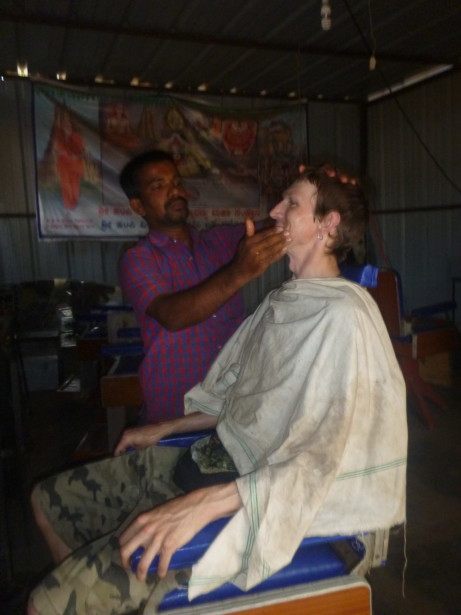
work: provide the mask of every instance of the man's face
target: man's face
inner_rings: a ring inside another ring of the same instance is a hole
[[[288,249],[288,253],[294,249],[302,249],[309,250],[315,242],[318,230],[319,223],[315,218],[315,213],[317,190],[316,186],[307,181],[299,181],[291,185],[284,193],[281,201],[271,210],[270,215],[276,222],[275,226],[289,232],[291,239]]]
[[[169,161],[147,163],[137,173],[137,182],[139,197],[130,199],[131,206],[135,212],[144,217],[150,229],[166,229],[181,226],[186,222],[189,213],[186,193],[175,165]]]

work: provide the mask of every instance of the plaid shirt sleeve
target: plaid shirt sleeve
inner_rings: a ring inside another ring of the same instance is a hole
[[[144,246],[135,246],[125,252],[120,261],[119,266],[119,278],[124,298],[133,308],[139,314],[144,314],[147,308],[154,298],[161,294],[171,292],[169,277],[162,274],[159,263],[154,253]]]

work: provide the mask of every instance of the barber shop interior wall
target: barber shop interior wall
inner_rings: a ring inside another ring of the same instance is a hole
[[[407,309],[451,298],[453,276],[461,276],[461,194],[440,171],[425,150],[393,100],[387,99],[370,106],[368,110],[368,171],[374,187],[373,207],[382,212],[375,216],[382,238],[382,244],[391,266],[399,271],[402,278]],[[461,184],[461,73],[457,72],[398,95],[398,99],[404,111],[438,163],[459,188]],[[461,284],[457,284],[457,301],[461,305]],[[461,319],[461,309],[458,309],[457,320]],[[396,209],[401,211],[394,213],[385,213]],[[385,262],[380,251],[381,264]]]
[[[23,281],[57,278],[68,278],[117,284],[117,262],[121,252],[127,244],[119,241],[39,241],[37,235],[35,212],[36,193],[31,91],[31,85],[28,81],[16,79],[0,82],[0,127],[2,138],[0,156],[0,283],[17,283]],[[330,160],[346,166],[350,171],[358,173],[360,169],[360,111],[358,106],[348,103],[330,103],[315,102],[300,106],[300,113],[306,114],[308,141],[305,148],[312,163]],[[285,264],[281,263],[272,267],[261,280],[254,282],[246,291],[246,297],[249,308],[253,308],[270,289],[278,285],[288,274]],[[230,98],[222,101],[223,105],[244,108],[257,108],[274,105],[274,101]]]

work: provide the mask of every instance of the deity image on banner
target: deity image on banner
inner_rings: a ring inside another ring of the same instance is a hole
[[[258,143],[259,151],[259,180],[262,192],[267,198],[270,206],[274,203],[281,191],[292,182],[297,173],[298,166],[302,159],[301,153],[295,145],[292,128],[289,123],[280,118],[264,123],[260,128]]]
[[[38,209],[38,226],[40,237],[53,238],[95,236],[99,233],[99,209],[102,203],[102,175],[99,142],[97,137],[98,113],[92,101],[69,96],[52,96],[39,90],[35,97],[35,117],[36,135],[35,144],[37,165]]]
[[[131,124],[128,111],[126,104],[119,102],[102,104],[102,119],[103,137],[112,144],[120,148],[130,151],[137,150],[141,144],[141,140],[135,132]]]
[[[256,141],[258,123],[253,120],[228,119],[223,121],[222,128],[222,134],[223,142],[228,152],[235,156],[243,156],[249,153]]]
[[[183,178],[189,201],[191,221],[199,227],[212,224],[241,222],[247,214],[257,220],[263,218],[285,187],[290,183],[299,163],[306,161],[306,138],[305,115],[296,108],[275,110],[233,109],[192,100],[188,102],[169,96],[121,95],[121,101],[112,96],[83,95],[66,88],[37,86],[34,91],[35,144],[38,195],[37,204],[39,234],[41,238],[92,237],[111,239],[142,236],[147,231],[144,220],[132,212],[119,184],[118,176],[125,163],[136,154],[151,149],[163,149],[171,153]]]
[[[200,145],[196,127],[192,125],[176,105],[167,109],[164,116],[166,137],[162,142],[163,147],[172,153],[181,175],[186,178],[191,177],[201,176],[213,171],[213,166],[210,158],[206,153],[201,145]]]
[[[63,204],[65,208],[72,209],[76,207],[80,197],[80,187],[84,169],[83,161],[85,148],[82,136],[71,116],[70,112],[64,107],[55,107],[55,121],[51,138],[55,164],[60,186]]]

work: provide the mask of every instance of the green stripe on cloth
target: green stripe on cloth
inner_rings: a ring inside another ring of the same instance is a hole
[[[257,498],[256,478],[252,473],[249,477],[249,482],[251,505],[251,509],[250,530],[247,538],[247,542],[242,560],[242,564],[244,568],[248,569],[248,562],[251,550],[252,550],[256,535],[259,528],[260,521],[259,517],[258,496]]]
[[[339,481],[372,474],[384,471],[401,466],[406,464],[407,459],[406,457],[391,461],[387,463],[369,467],[344,473],[337,476],[335,480]]]

